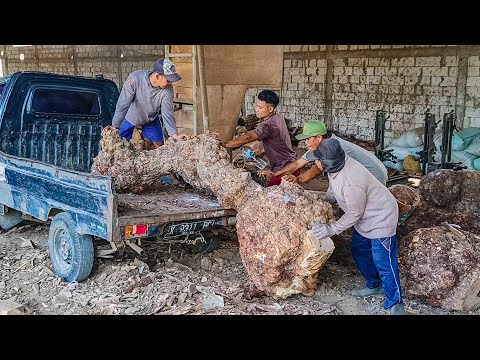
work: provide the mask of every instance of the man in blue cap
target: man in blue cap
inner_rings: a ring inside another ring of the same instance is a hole
[[[326,224],[315,222],[312,227],[315,237],[320,240],[324,238],[339,234],[353,226],[353,233],[351,245],[352,256],[360,272],[366,280],[366,288],[352,291],[352,296],[361,297],[384,294],[385,298],[384,307],[392,315],[405,315],[399,276],[397,239],[396,232],[399,212],[396,199],[389,190],[374,177],[367,169],[354,159],[347,155],[337,139],[324,139],[314,152],[317,158],[315,162],[319,170],[328,174],[329,187],[324,199],[331,203],[337,202],[340,208],[344,211],[344,215],[334,223]]]
[[[126,80],[124,84],[117,102],[116,109],[112,122],[113,127],[119,128],[119,134],[123,137],[130,141],[133,131],[135,127],[141,128],[143,137],[153,142],[156,148],[164,144],[164,139],[162,127],[159,118],[160,113],[166,130],[169,136],[176,141],[181,139],[184,140],[188,137],[186,135],[177,133],[173,102],[174,94],[172,83],[182,79],[177,72],[174,63],[168,59],[161,58],[155,62],[154,67],[152,71],[142,70],[138,70],[131,73]]]

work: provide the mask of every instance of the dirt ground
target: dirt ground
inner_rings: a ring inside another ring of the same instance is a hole
[[[25,221],[8,231],[0,230],[0,300],[9,300],[23,305],[22,313],[36,315],[55,315],[68,314],[95,315],[124,314],[128,315],[171,314],[252,314],[345,315],[386,315],[383,305],[383,297],[354,298],[350,293],[352,289],[364,287],[363,279],[352,260],[349,247],[351,233],[347,231],[339,236],[334,236],[335,251],[319,273],[317,290],[312,298],[297,294],[281,301],[267,296],[250,298],[247,291],[252,285],[243,267],[235,234],[223,241],[218,249],[208,254],[190,254],[180,245],[143,240],[142,247],[146,252],[141,257],[129,248],[112,258],[96,257],[93,270],[89,278],[81,283],[67,283],[55,276],[52,270],[47,247],[49,225]],[[434,315],[461,314],[441,309],[411,298],[404,292],[404,301],[408,315]],[[325,191],[328,185],[327,179],[320,177],[303,185],[307,189]],[[99,240],[95,242],[96,250],[109,249],[105,241]],[[480,308],[467,314],[480,315]],[[304,151],[297,149],[297,156],[301,156]]]
[[[240,258],[235,234],[223,241],[218,249],[208,254],[189,254],[181,245],[146,241],[142,243],[145,253],[141,257],[130,249],[112,259],[96,258],[93,271],[88,279],[80,283],[67,283],[53,275],[47,247],[49,225],[25,221],[8,231],[0,230],[0,300],[10,300],[23,305],[23,313],[32,315],[89,314],[133,314],[138,315],[159,314],[277,314],[322,315],[383,315],[388,313],[383,309],[383,297],[369,297],[357,299],[350,295],[351,289],[365,287],[362,278],[351,258],[349,246],[350,231],[333,238],[336,249],[319,274],[317,291],[313,297],[296,295],[280,301],[269,297],[248,297],[248,290],[251,285]],[[456,314],[410,298],[404,293],[407,315],[433,315]],[[318,178],[304,186],[316,190],[326,190],[326,179]],[[96,250],[109,248],[102,239],[95,242]],[[480,314],[480,308],[468,314]]]

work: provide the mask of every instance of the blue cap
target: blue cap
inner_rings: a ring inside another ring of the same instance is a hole
[[[158,73],[164,76],[170,82],[175,82],[181,80],[181,78],[176,71],[175,65],[171,60],[162,58],[163,59],[160,59],[155,62],[153,71]]]

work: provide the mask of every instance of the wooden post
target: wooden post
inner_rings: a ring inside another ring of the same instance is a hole
[[[201,97],[202,107],[203,129],[204,134],[209,127],[208,118],[208,103],[207,92],[206,75],[205,64],[204,49],[202,45],[197,45],[197,50],[199,70],[200,80],[200,85]]]
[[[197,127],[198,129],[197,116],[197,53],[196,49],[197,47],[196,45],[192,45],[192,100],[193,112],[192,117],[193,135],[197,135],[198,134]]]

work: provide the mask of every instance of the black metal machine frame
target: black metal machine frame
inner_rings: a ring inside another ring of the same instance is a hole
[[[430,113],[430,108],[425,113],[424,123],[423,146],[423,150],[418,153],[420,153],[422,169],[422,175],[426,175],[430,170],[433,163],[433,156],[435,152],[435,148],[434,139],[435,131],[437,127],[438,122],[435,122],[435,114]]]
[[[466,168],[459,163],[455,163],[451,161],[453,132],[458,129],[455,123],[456,117],[453,110],[448,113],[444,113],[442,127],[442,144],[440,149],[441,153],[441,162],[433,162],[433,156],[435,152],[435,147],[434,140],[435,130],[439,122],[435,122],[435,115],[428,109],[425,114],[424,137],[424,142],[423,149],[420,153],[422,166],[422,175],[425,175],[432,170],[441,169],[447,169],[460,170]]]
[[[385,122],[391,116],[386,116],[386,112],[382,109],[376,111],[375,127],[375,156],[381,161],[391,161],[395,164],[397,156],[393,155],[393,150],[384,150],[384,144]]]
[[[467,168],[460,163],[451,162],[453,133],[455,130],[459,130],[456,124],[456,116],[452,110],[450,113],[445,113],[443,119],[443,129],[441,151],[441,165],[440,165],[442,169],[448,169],[459,170]]]
[[[397,157],[393,153],[393,149],[388,150],[384,150],[384,143],[385,123],[391,115],[386,116],[386,112],[382,109],[376,111],[375,126],[375,155],[382,163],[385,161],[390,161],[393,163],[397,163]],[[403,173],[394,175],[390,175],[386,183],[399,180],[409,177],[410,176]]]

